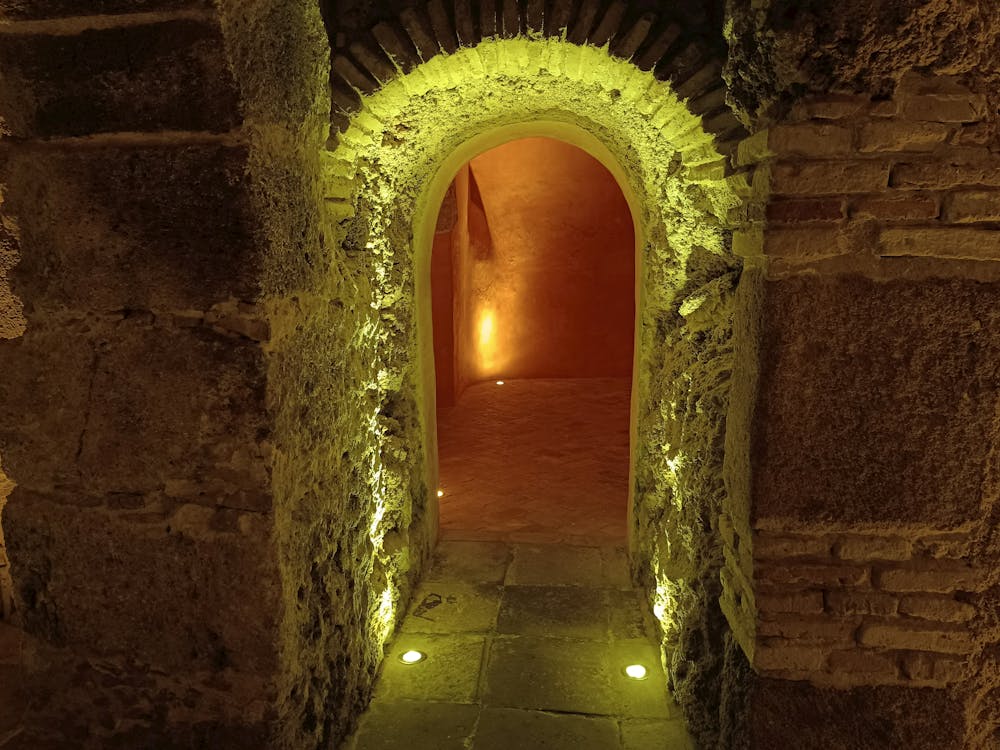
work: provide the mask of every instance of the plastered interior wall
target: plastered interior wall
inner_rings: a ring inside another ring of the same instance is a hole
[[[490,244],[471,256],[472,272],[468,287],[456,290],[469,297],[464,320],[457,326],[468,334],[459,345],[472,350],[473,372],[462,373],[466,381],[501,378],[630,376],[634,331],[635,245],[630,209],[614,178],[602,164],[575,146],[544,137],[515,140],[479,155],[470,162],[490,232]],[[456,252],[471,251],[458,245]]]

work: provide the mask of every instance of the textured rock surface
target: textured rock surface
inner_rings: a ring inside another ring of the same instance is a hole
[[[731,45],[726,71],[730,99],[750,122],[808,92],[864,93],[868,95],[889,95],[904,75],[916,69],[938,74],[963,76],[973,81],[975,89],[993,95],[992,110],[997,112],[996,83],[1000,73],[995,62],[1000,56],[1000,8],[991,3],[942,0],[906,0],[890,3],[855,0],[834,6],[820,0],[801,2],[794,0],[727,0],[727,37]]]

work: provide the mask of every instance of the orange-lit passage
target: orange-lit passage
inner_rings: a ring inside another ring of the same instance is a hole
[[[439,451],[442,482],[441,525],[446,534],[466,533],[507,538],[623,538],[625,526],[628,465],[628,409],[634,332],[635,244],[630,209],[615,179],[600,162],[574,146],[553,139],[531,138],[511,142],[478,156],[459,171],[440,218],[432,258],[433,315],[439,415]]]

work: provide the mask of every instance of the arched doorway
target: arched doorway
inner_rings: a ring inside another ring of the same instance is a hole
[[[632,383],[635,328],[635,233],[630,208],[615,178],[602,163],[576,146],[550,138],[528,137],[493,147],[460,167],[439,211],[431,262],[440,485],[440,537],[545,542],[625,544],[629,469],[629,401]]]
[[[720,634],[727,626],[719,606],[721,549],[710,541],[728,510],[723,482],[723,440],[732,358],[732,313],[740,263],[730,250],[728,229],[746,183],[726,179],[725,162],[711,136],[666,83],[603,50],[558,40],[492,39],[446,56],[435,56],[366,97],[322,163],[325,191],[324,243],[332,249],[330,265],[310,264],[319,274],[309,295],[287,300],[288,325],[272,370],[292,373],[293,379],[271,378],[272,396],[281,407],[274,492],[318,534],[336,536],[336,544],[305,544],[305,533],[283,538],[282,576],[287,580],[307,581],[318,568],[345,571],[334,592],[346,601],[345,629],[364,634],[349,644],[351,661],[364,667],[357,689],[364,693],[431,554],[438,532],[438,450],[432,329],[431,258],[438,209],[459,166],[495,146],[524,136],[550,136],[587,150],[614,175],[630,206],[637,230],[635,384],[632,393],[628,527],[631,565],[657,620],[669,678],[690,685],[683,705],[713,721],[721,653]],[[325,670],[329,652],[325,642],[295,637],[288,640],[288,660]],[[290,632],[315,618],[315,610],[305,604],[284,622]],[[300,674],[289,672],[284,690],[306,690]],[[307,486],[308,512],[296,493]],[[301,414],[309,414],[309,432],[302,430]],[[336,488],[329,496],[311,489]]]

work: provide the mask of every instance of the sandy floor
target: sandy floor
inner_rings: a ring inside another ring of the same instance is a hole
[[[440,522],[441,538],[530,542],[619,543],[625,540],[628,484],[629,380],[609,379],[547,379],[506,381],[503,386],[485,382],[467,388],[456,406],[441,410],[438,417],[439,453],[441,484]]]

